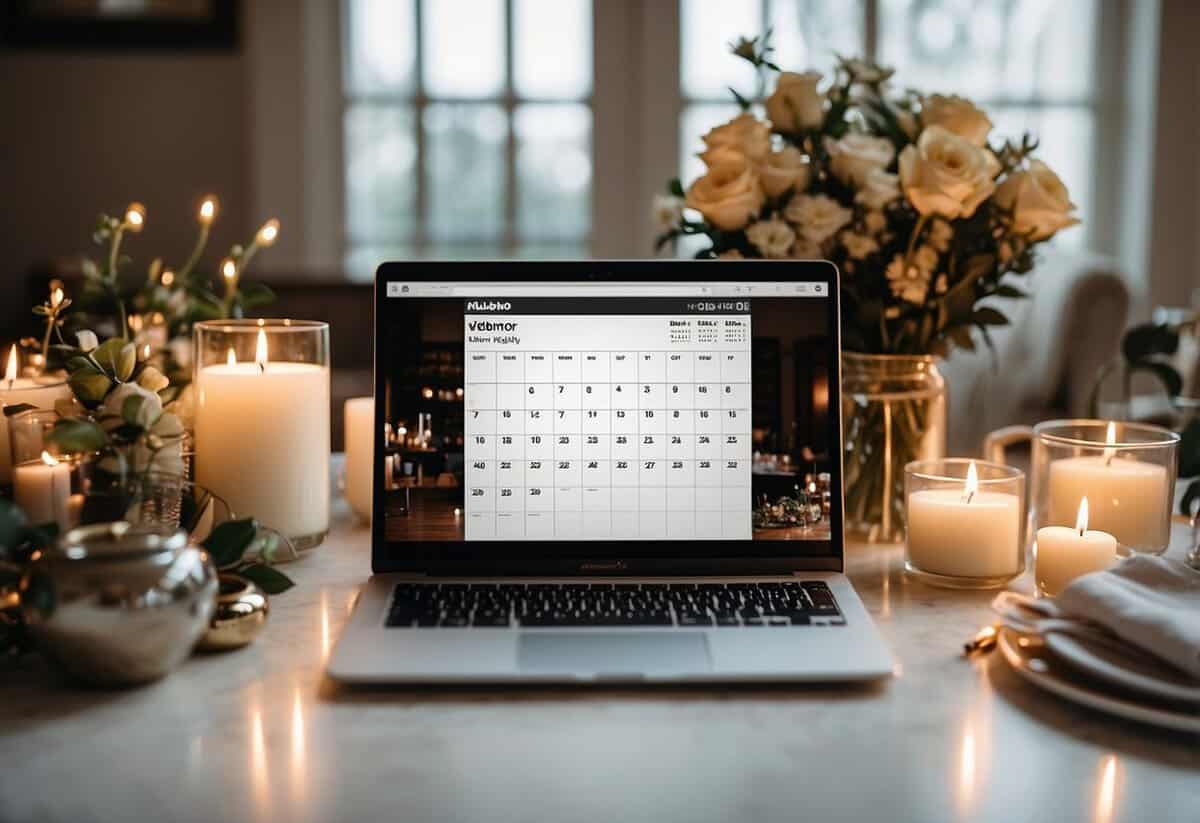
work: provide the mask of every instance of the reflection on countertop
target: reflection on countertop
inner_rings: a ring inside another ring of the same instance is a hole
[[[257,642],[244,650],[195,657],[164,681],[130,692],[75,688],[32,657],[0,668],[0,819],[336,820],[340,819],[643,820],[823,819],[1124,821],[1193,819],[1200,804],[1200,740],[1108,718],[1041,693],[1014,675],[998,655],[963,660],[960,643],[988,619],[991,593],[935,590],[903,576],[901,548],[850,545],[847,568],[896,655],[904,675],[883,686],[653,689],[341,689],[324,679],[321,668],[369,570],[369,534],[338,504],[335,531],[324,545],[287,570],[300,585],[273,601],[270,624]]]

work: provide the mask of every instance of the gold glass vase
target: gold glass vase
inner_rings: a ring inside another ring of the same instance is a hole
[[[899,542],[904,536],[904,467],[911,461],[944,458],[946,447],[946,401],[945,382],[937,367],[937,358],[926,355],[880,355],[845,352],[842,356],[842,402],[844,453],[844,484],[846,524],[849,532],[873,542]]]

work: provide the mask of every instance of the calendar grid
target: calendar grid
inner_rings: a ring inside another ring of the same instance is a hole
[[[748,538],[750,534],[750,378],[748,318],[704,318],[694,340],[689,329],[670,328],[667,347],[554,349],[531,347],[468,346],[464,400],[468,447],[466,477],[466,539],[575,539]],[[663,330],[664,318],[653,316],[639,332],[653,334]],[[723,332],[726,348],[715,345]],[[530,326],[532,318],[514,318]]]

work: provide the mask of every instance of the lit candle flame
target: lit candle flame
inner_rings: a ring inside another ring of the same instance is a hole
[[[1085,532],[1088,525],[1089,512],[1088,501],[1085,495],[1082,499],[1078,511],[1076,525],[1076,529],[1082,537]]]
[[[975,461],[971,461],[969,465],[964,488],[964,500],[969,503],[978,492],[978,475]]]
[[[149,360],[151,355],[151,346],[147,343],[143,349],[143,360]]]
[[[234,349],[230,347],[227,353],[227,365],[231,366],[236,365],[237,361]]]
[[[53,467],[58,465],[59,461],[53,456],[46,451],[42,450],[41,459],[45,465]]]
[[[221,272],[224,278],[228,281],[232,281],[237,276],[237,264],[232,258],[228,257],[223,260],[221,267]]]
[[[205,196],[200,206],[198,217],[200,223],[204,225],[209,225],[214,220],[217,213],[218,205],[218,198],[213,193]]]
[[[268,355],[267,340],[264,329],[259,329],[256,347],[255,361],[258,365],[261,371],[265,371],[265,366],[268,361]]]
[[[56,287],[51,291],[50,298],[51,305],[56,308],[61,304],[65,296],[62,288]]]
[[[1107,428],[1105,441],[1108,447],[1104,451],[1104,457],[1106,464],[1110,463],[1115,456],[1117,450],[1111,446],[1116,443],[1116,433],[1115,422],[1109,421]]]
[[[17,347],[15,344],[11,347],[9,357],[7,362],[5,374],[5,380],[11,385],[16,380],[18,373],[18,364]]]
[[[256,235],[255,242],[259,247],[270,247],[275,241],[278,235],[280,224],[277,219],[273,218],[262,225]]]
[[[173,271],[169,269],[165,269],[161,275],[161,284],[164,286],[169,287],[173,285],[175,279],[175,275]]]

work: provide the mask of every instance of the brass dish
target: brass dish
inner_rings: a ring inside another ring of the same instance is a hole
[[[269,602],[266,594],[255,583],[235,575],[220,573],[219,578],[219,588],[216,598],[216,608],[207,630],[201,637],[196,647],[200,651],[209,652],[236,649],[249,644],[256,638],[265,624],[269,613]]]

